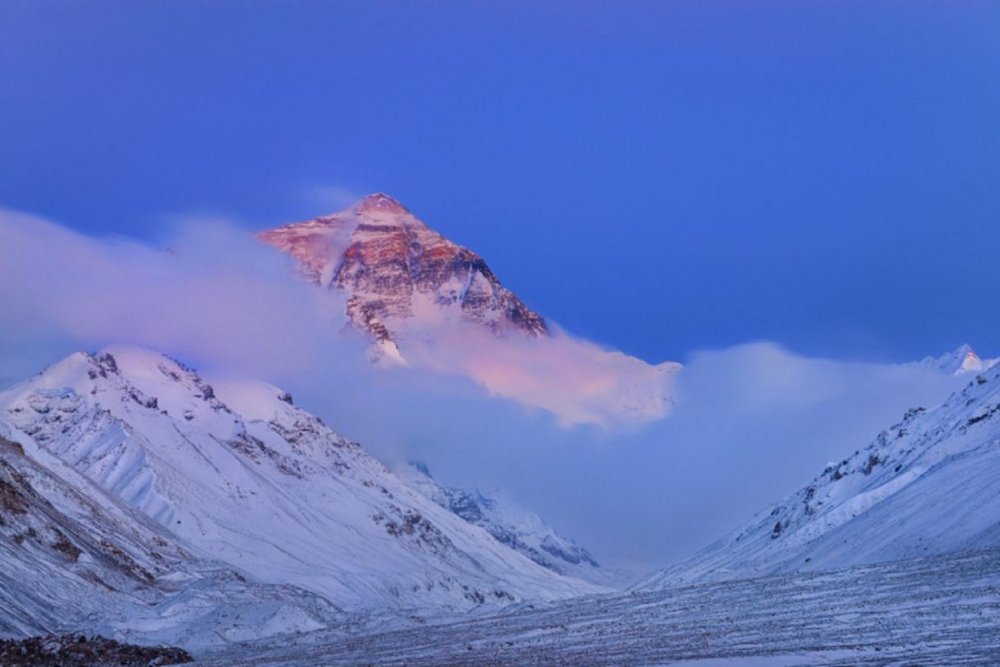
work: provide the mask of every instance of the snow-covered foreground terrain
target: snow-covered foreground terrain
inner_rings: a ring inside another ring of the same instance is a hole
[[[139,513],[121,505],[27,440],[24,445],[8,440],[0,422],[0,637],[21,637],[51,633],[97,632],[146,643],[165,642],[193,646],[257,638],[313,624],[315,628],[344,621],[346,616],[325,599],[292,586],[262,584],[248,580],[240,571],[188,550],[169,533]]]
[[[327,631],[196,655],[199,665],[530,665],[688,665],[702,667],[816,665],[991,665],[1000,660],[1000,550],[993,549],[818,573],[776,576],[668,589],[582,598],[544,605],[511,607],[499,613],[470,620],[366,634],[338,634]]]

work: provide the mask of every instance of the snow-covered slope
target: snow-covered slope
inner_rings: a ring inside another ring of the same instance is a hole
[[[164,642],[194,647],[267,636],[295,629],[311,629],[341,622],[345,615],[324,599],[296,587],[256,584],[243,572],[205,558],[179,544],[169,532],[124,505],[4,423],[0,422],[0,636],[19,637],[39,634],[85,631],[144,642]]]
[[[603,585],[610,585],[623,578],[622,573],[602,567],[587,550],[559,534],[536,514],[500,492],[488,496],[478,491],[467,491],[458,488],[441,486],[433,477],[425,464],[412,463],[399,471],[400,475],[426,496],[470,523],[481,527],[502,543],[523,554],[535,562],[553,571]]]
[[[911,409],[901,421],[879,434],[874,441],[839,462],[832,462],[804,488],[757,515],[749,526],[721,540],[690,559],[653,576],[639,587],[657,587],[689,582],[805,570],[821,570],[946,553],[964,549],[1000,546],[1000,367],[973,375],[968,385],[935,410]]]
[[[316,592],[344,609],[462,608],[523,599],[551,599],[596,590],[590,584],[553,573],[512,550],[412,489],[358,446],[337,435],[315,417],[294,406],[286,392],[259,382],[219,382],[213,387],[191,370],[159,354],[132,347],[113,347],[98,355],[74,354],[34,378],[0,394],[0,415],[37,445],[210,557],[230,563],[266,583],[295,585]]]

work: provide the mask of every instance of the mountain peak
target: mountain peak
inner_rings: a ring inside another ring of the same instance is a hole
[[[384,193],[378,192],[364,197],[350,209],[305,222],[286,225],[258,234],[259,239],[295,257],[303,278],[327,289],[340,289],[347,293],[346,315],[359,330],[369,332],[376,342],[392,352],[408,329],[449,321],[455,316],[479,324],[496,334],[519,333],[532,337],[548,335],[548,329],[543,319],[503,285],[478,254],[453,242],[430,228],[396,200]]]
[[[997,359],[982,359],[969,344],[963,344],[953,351],[938,357],[928,357],[921,362],[922,366],[956,375],[961,375],[967,373],[978,373],[987,370],[997,363]]]
[[[411,212],[397,200],[386,194],[381,192],[377,192],[365,196],[354,205],[353,210],[358,213],[375,212],[382,212],[396,214],[408,214]]]

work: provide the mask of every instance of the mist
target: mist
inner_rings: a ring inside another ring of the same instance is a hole
[[[802,357],[774,342],[754,342],[725,349],[693,351],[682,370],[650,365],[557,329],[552,340],[503,342],[462,327],[434,332],[428,341],[410,348],[414,365],[388,370],[368,363],[365,341],[346,330],[340,295],[298,282],[284,256],[255,242],[244,227],[219,219],[175,220],[158,248],[123,238],[94,239],[37,217],[0,211],[0,386],[27,377],[68,353],[116,343],[137,344],[178,357],[211,376],[263,378],[291,391],[297,402],[392,466],[423,460],[444,484],[504,490],[607,562],[639,573],[680,560],[749,519],[752,513],[805,484],[826,465],[859,449],[913,406],[934,407],[963,382],[958,378],[915,367]],[[446,346],[449,355],[437,354],[431,345]]]

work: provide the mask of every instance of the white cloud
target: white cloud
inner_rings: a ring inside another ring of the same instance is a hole
[[[0,264],[3,268],[0,295],[4,344],[29,349],[41,340],[92,349],[113,342],[134,343],[203,362],[269,375],[307,369],[317,355],[338,342],[337,332],[344,324],[336,294],[311,290],[291,279],[285,260],[255,243],[243,230],[219,220],[190,220],[176,224],[169,252],[124,239],[96,240],[35,217],[4,211],[0,213]]]
[[[405,358],[418,368],[466,376],[483,387],[493,396],[511,399],[528,408],[549,411],[562,426],[592,425],[611,428],[656,421],[666,416],[673,407],[672,391],[677,364],[650,365],[641,360],[555,330],[551,336],[534,338],[515,335],[499,338],[480,326],[457,319],[434,325],[424,324],[419,335],[405,338],[402,345]]]

